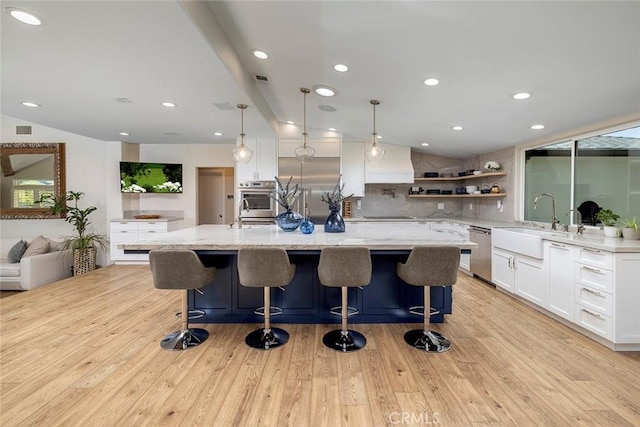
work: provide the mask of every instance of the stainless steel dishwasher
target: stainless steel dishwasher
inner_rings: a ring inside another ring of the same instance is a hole
[[[491,236],[491,229],[477,226],[470,226],[469,232],[471,242],[478,244],[478,248],[471,250],[470,261],[470,266],[472,274],[479,277],[487,282],[491,282],[491,277],[492,273],[491,266],[492,249]]]

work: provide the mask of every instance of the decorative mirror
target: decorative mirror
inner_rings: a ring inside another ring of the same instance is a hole
[[[62,194],[66,194],[65,171],[65,143],[0,143],[0,167],[2,173],[0,177],[0,219],[34,219],[51,218],[48,208],[37,203],[42,195],[48,193],[53,194],[57,197]]]

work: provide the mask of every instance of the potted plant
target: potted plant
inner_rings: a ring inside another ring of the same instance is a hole
[[[640,240],[640,232],[636,218],[637,217],[632,217],[634,218],[624,220],[621,225],[621,233],[623,238],[627,239],[636,240]]]
[[[96,233],[88,230],[90,224],[89,215],[97,209],[95,206],[90,206],[81,210],[78,206],[78,201],[84,196],[83,192],[68,191],[66,195],[62,194],[59,198],[51,194],[47,194],[42,197],[40,202],[44,205],[49,207],[51,214],[56,215],[61,214],[65,216],[65,220],[73,226],[76,233],[75,235],[65,237],[63,241],[63,249],[72,249],[74,262],[73,267],[73,276],[86,273],[96,268],[96,255],[98,246],[104,250],[107,248],[108,238],[106,235]],[[73,206],[68,206],[67,201],[74,201]]]
[[[290,177],[286,185],[283,185],[277,176],[275,179],[278,187],[269,195],[273,199],[286,210],[275,217],[275,223],[284,231],[289,232],[293,232],[299,227],[303,220],[303,216],[298,213],[293,211],[294,204],[302,193],[302,190],[297,183],[292,188],[291,185],[292,177]]]
[[[325,222],[324,229],[325,232],[345,232],[345,227],[344,221],[340,213],[341,206],[343,200],[354,195],[345,196],[343,195],[344,183],[340,186],[341,175],[340,175],[336,184],[331,192],[325,191],[320,199],[327,203],[330,211],[330,213]]]
[[[618,237],[618,230],[616,226],[616,223],[620,217],[618,214],[613,213],[613,211],[609,209],[602,209],[596,214],[596,218],[601,222],[603,226],[604,234],[607,237]]]

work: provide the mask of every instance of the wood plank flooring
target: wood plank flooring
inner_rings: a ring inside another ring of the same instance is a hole
[[[588,339],[473,278],[461,274],[454,290],[454,313],[442,324],[431,325],[452,340],[452,350],[441,354],[425,354],[404,344],[403,333],[419,325],[393,324],[353,325],[368,338],[367,348],[352,354],[337,353],[322,346],[322,336],[335,325],[284,325],[292,337],[285,346],[268,352],[247,348],[243,337],[258,326],[254,324],[205,325],[211,336],[202,346],[183,352],[165,352],[158,344],[163,335],[180,327],[173,314],[180,308],[180,292],[153,289],[148,266],[112,266],[0,300],[0,426],[394,426],[399,425],[490,426],[640,426],[640,352],[615,352]]]

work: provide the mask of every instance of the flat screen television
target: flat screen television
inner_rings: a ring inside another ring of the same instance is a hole
[[[182,193],[182,164],[162,163],[130,162],[120,162],[121,193]]]

